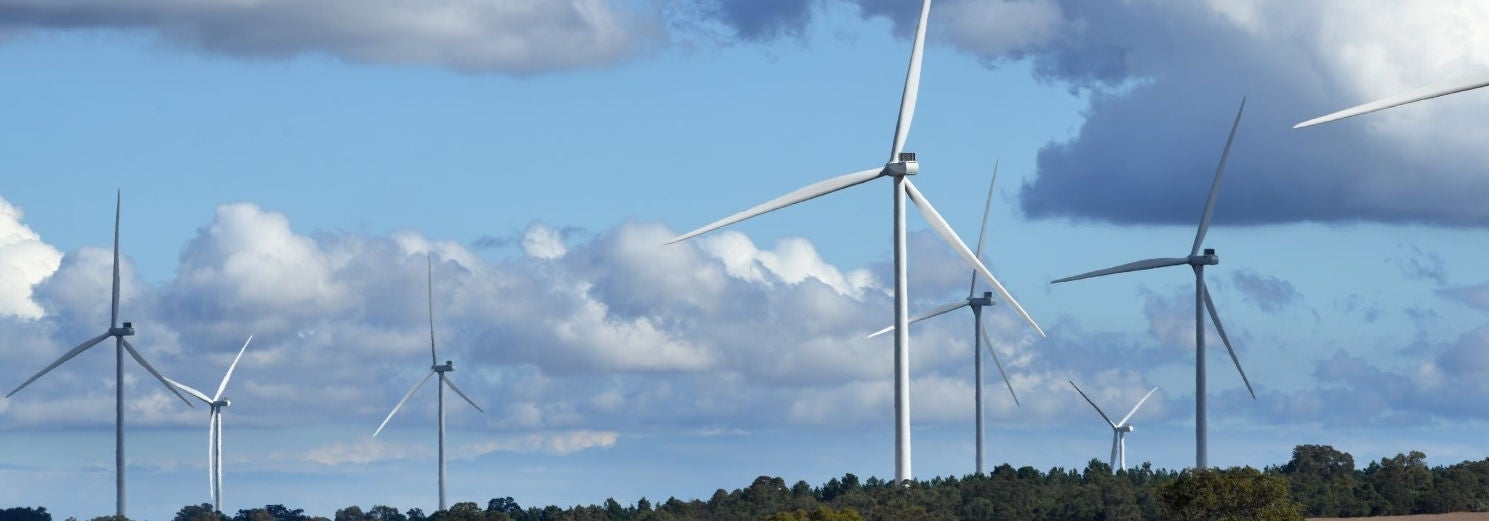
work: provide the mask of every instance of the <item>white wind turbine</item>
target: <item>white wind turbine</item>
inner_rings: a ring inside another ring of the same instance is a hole
[[[911,319],[909,323],[914,323],[968,306],[972,311],[974,319],[974,351],[976,447],[976,472],[981,475],[984,471],[984,412],[982,390],[983,379],[982,375],[983,365],[981,351],[984,341],[1016,405],[1020,404],[1018,399],[992,345],[991,340],[982,324],[982,307],[994,305],[990,292],[984,292],[982,296],[976,296],[976,288],[978,275],[974,270],[967,298],[936,307]],[[997,173],[996,163],[985,204],[983,219],[976,251],[977,259],[981,259],[986,230],[986,226]],[[868,336],[872,338],[894,330],[895,326],[889,326]]]
[[[204,393],[191,387],[167,378],[166,381],[191,395],[210,407],[209,416],[209,492],[214,502],[214,510],[221,512],[222,480],[222,409],[231,405],[231,401],[222,395],[238,363],[252,339],[250,335],[229,367],[213,396],[209,397]]]
[[[912,479],[909,420],[909,344],[907,331],[908,319],[906,277],[905,200],[907,195],[931,226],[973,269],[989,282],[993,290],[1037,332],[1043,336],[1042,330],[977,258],[908,178],[918,173],[918,165],[914,153],[903,152],[903,146],[910,128],[917,99],[926,27],[931,1],[924,0],[913,45],[889,160],[886,164],[814,183],[674,238],[667,243],[675,243],[762,214],[883,177],[893,179],[893,238],[895,277],[895,386],[896,442],[895,481],[899,483]]]
[[[1296,124],[1293,128],[1301,128],[1316,125],[1397,106],[1482,87],[1489,86],[1489,76],[1481,76],[1471,80],[1450,82],[1427,86],[1402,94],[1385,98],[1359,105]]]
[[[1219,186],[1226,162],[1245,104],[1243,98],[1221,157],[1191,251],[1187,257],[1147,259],[1052,281],[1058,283],[1106,275],[1188,264],[1195,274],[1196,288],[1196,313],[1195,317],[1196,353],[1196,468],[1207,468],[1206,378],[1205,363],[1205,327],[1204,317],[1206,310],[1251,396],[1255,399],[1255,395],[1222,326],[1204,281],[1203,274],[1205,265],[1217,265],[1219,261],[1213,249],[1204,249],[1202,256],[1200,250],[1212,217]]]
[[[1073,381],[1067,380],[1077,391],[1101,416],[1113,430],[1113,436],[1110,465],[1114,473],[1120,469],[1126,469],[1125,456],[1125,435],[1135,429],[1127,422],[1141,406],[1158,388],[1154,386],[1119,422],[1113,422]]]
[[[480,412],[485,412],[459,389],[445,373],[454,371],[453,362],[447,361],[442,365],[438,363],[435,345],[433,307],[432,309],[432,256],[427,262],[429,313],[432,368],[395,406],[373,434],[375,438],[409,398],[425,384],[431,376],[438,374],[439,378],[437,407],[438,425],[438,468],[439,490],[439,511],[447,510],[445,479],[446,475],[445,454],[445,423],[444,388],[448,387]]]
[[[110,328],[103,333],[76,346],[8,393],[8,398],[57,367],[109,337],[114,337],[116,341],[116,459],[116,515],[123,519],[126,509],[125,492],[123,366],[123,357],[126,352],[169,390],[190,406],[190,402],[170,385],[163,375],[153,368],[124,337],[136,334],[131,322],[119,323],[120,285],[119,248],[119,230],[121,195],[116,193],[116,212],[113,257],[111,315]]]

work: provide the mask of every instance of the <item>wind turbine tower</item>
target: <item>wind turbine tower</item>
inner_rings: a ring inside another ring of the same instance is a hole
[[[438,427],[438,463],[439,511],[447,510],[446,491],[445,429],[444,391],[446,387],[453,391],[478,411],[485,412],[460,390],[446,373],[454,371],[453,364],[450,360],[441,365],[437,359],[432,301],[432,256],[427,259],[428,265],[430,341],[432,366],[430,370],[395,406],[373,434],[375,438],[408,399],[434,375],[439,375],[437,407]]]
[[[907,257],[905,222],[905,198],[913,202],[931,226],[977,273],[989,282],[993,290],[1037,332],[1043,336],[1042,330],[977,258],[909,179],[920,172],[916,154],[903,151],[913,118],[918,92],[925,35],[931,2],[924,0],[915,36],[889,159],[882,165],[814,183],[674,238],[667,243],[674,243],[769,212],[883,177],[892,178],[893,224],[893,250],[895,277],[894,307],[895,311],[895,483],[903,483],[912,479],[910,429]]]
[[[123,196],[116,193],[116,207],[113,256],[111,312],[110,326],[105,332],[78,345],[9,392],[6,396],[8,398],[57,367],[109,337],[115,338],[116,352],[115,390],[116,394],[116,515],[122,519],[126,514],[125,485],[124,414],[123,378],[124,356],[126,352],[171,392],[188,405],[193,406],[170,384],[167,379],[147,362],[125,337],[135,335],[135,330],[131,322],[119,322],[120,288],[119,243],[120,210]]]
[[[1196,468],[1208,468],[1207,455],[1207,414],[1205,350],[1206,328],[1204,318],[1207,311],[1249,393],[1255,400],[1255,394],[1242,368],[1222,325],[1204,280],[1204,267],[1219,264],[1219,258],[1213,249],[1201,249],[1212,217],[1223,172],[1245,105],[1243,98],[1221,157],[1191,250],[1187,257],[1147,259],[1056,280],[1051,283],[1059,283],[1114,274],[1180,265],[1189,265],[1194,273],[1196,285],[1195,323],[1196,347]]]

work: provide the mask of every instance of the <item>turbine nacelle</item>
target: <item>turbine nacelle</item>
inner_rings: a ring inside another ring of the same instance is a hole
[[[226,398],[222,398],[211,403],[212,408],[218,408],[229,407],[232,401]]]
[[[918,174],[918,163],[916,160],[916,154],[912,152],[901,152],[898,156],[898,160],[886,164],[882,174],[899,177]]]
[[[1205,248],[1202,255],[1192,255],[1187,258],[1188,264],[1193,266],[1208,265],[1218,265],[1219,259],[1215,253],[1215,249],[1211,248]]]
[[[992,293],[990,292],[984,292],[981,297],[974,297],[968,298],[968,304],[972,306],[985,307],[995,305],[991,297]]]
[[[1121,432],[1125,433],[1132,432],[1135,428],[1131,425],[1125,425],[1115,428],[1116,432]]]
[[[439,373],[451,372],[454,370],[452,361],[447,361],[442,365],[436,365],[432,366],[432,371]]]
[[[135,330],[132,325],[132,322],[124,322],[122,327],[110,328],[109,331],[109,336],[114,336],[118,337],[127,336],[132,336],[135,334]]]

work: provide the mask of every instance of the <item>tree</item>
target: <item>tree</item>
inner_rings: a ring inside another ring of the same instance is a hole
[[[1418,512],[1418,501],[1423,500],[1426,493],[1431,489],[1432,475],[1425,463],[1425,454],[1418,451],[1412,451],[1407,454],[1399,454],[1391,458],[1384,458],[1377,463],[1373,463],[1364,471],[1364,480],[1383,500],[1386,506],[1384,513],[1394,515],[1404,515]]]
[[[850,508],[835,510],[825,506],[821,506],[810,512],[800,509],[790,512],[779,512],[763,518],[766,521],[864,521],[864,517],[855,510]]]
[[[1290,497],[1286,480],[1279,476],[1266,476],[1250,466],[1225,470],[1201,469],[1183,471],[1176,479],[1159,486],[1157,494],[1164,507],[1163,519],[1179,521],[1236,521],[1247,520],[1270,521],[1291,521],[1304,519],[1296,504]]]
[[[51,514],[47,512],[45,507],[14,507],[10,508],[0,509],[0,521],[51,521]]]
[[[523,511],[520,506],[511,496],[499,498],[493,498],[487,503],[486,512],[495,512],[511,514]]]
[[[222,521],[225,519],[214,508],[210,503],[203,503],[198,505],[189,505],[181,508],[174,517],[172,521]]]
[[[336,511],[333,516],[334,521],[372,521],[372,517],[363,512],[359,506],[353,505]]]
[[[1370,509],[1357,494],[1358,484],[1355,478],[1355,464],[1352,456],[1327,445],[1300,445],[1294,448],[1292,459],[1280,468],[1280,473],[1288,478],[1291,495],[1301,504],[1304,515],[1316,517],[1350,517],[1368,515]]]
[[[395,508],[384,505],[377,505],[368,510],[367,516],[374,521],[408,521],[408,517]]]

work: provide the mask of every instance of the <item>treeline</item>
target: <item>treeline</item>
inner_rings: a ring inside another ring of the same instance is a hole
[[[862,480],[850,473],[815,487],[801,480],[790,485],[780,478],[761,476],[744,489],[718,490],[707,500],[669,500],[654,503],[645,498],[625,505],[611,498],[602,504],[564,508],[556,506],[522,508],[512,497],[493,498],[484,505],[467,501],[428,515],[418,508],[403,511],[383,504],[366,509],[354,505],[336,511],[330,519],[280,505],[240,510],[231,516],[215,511],[207,504],[182,507],[172,521],[640,521],[655,520],[786,521],[971,520],[1072,520],[1233,519],[1298,520],[1307,517],[1347,517],[1489,510],[1489,460],[1429,468],[1421,451],[1396,455],[1357,469],[1352,456],[1325,445],[1297,446],[1289,463],[1258,470],[1247,467],[1197,472],[1154,469],[1148,464],[1114,474],[1106,464],[1093,459],[1083,470],[1055,468],[1046,471],[1001,465],[988,474],[929,479],[900,487],[874,477]],[[0,521],[52,521],[43,507],[0,510]],[[89,521],[119,521],[107,515]]]

